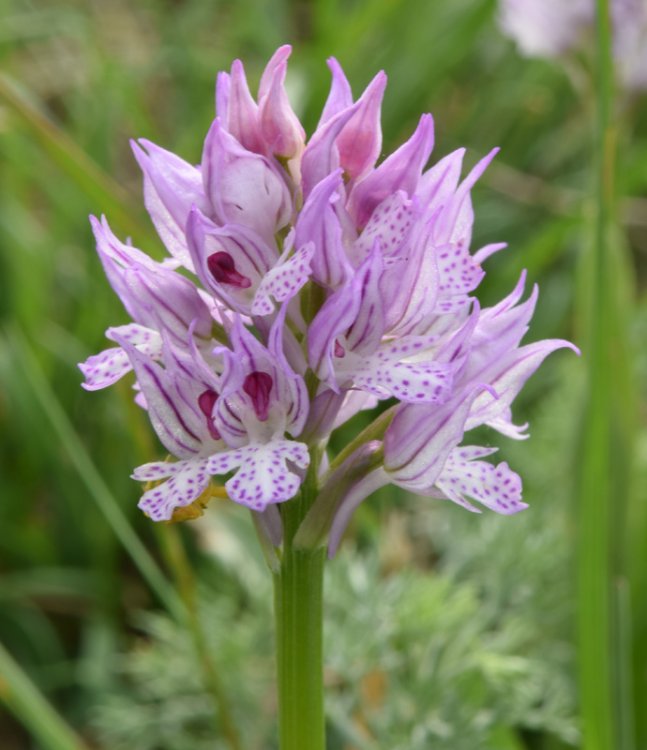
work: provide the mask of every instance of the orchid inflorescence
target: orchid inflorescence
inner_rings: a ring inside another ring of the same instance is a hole
[[[522,302],[526,273],[501,303],[482,309],[472,295],[485,274],[480,265],[505,244],[492,244],[470,254],[473,214],[470,191],[496,153],[492,151],[460,181],[464,149],[459,149],[425,170],[434,141],[432,116],[423,114],[411,139],[377,165],[382,146],[380,110],[387,77],[380,71],[356,101],[338,61],[329,59],[332,85],[316,130],[309,141],[287,98],[285,83],[289,45],[278,49],[263,71],[256,100],[251,96],[240,60],[216,80],[216,116],[205,139],[201,163],[196,166],[144,139],[132,146],[143,173],[145,206],[170,256],[160,263],[114,236],[105,218],[91,220],[105,274],[134,322],[109,329],[105,335],[117,345],[81,363],[87,390],[103,389],[134,369],[137,404],[146,409],[159,439],[176,461],[157,461],[135,468],[133,478],[150,483],[138,506],[154,521],[168,520],[201,497],[215,476],[228,475],[225,487],[229,498],[253,510],[275,544],[281,538],[278,505],[296,498],[307,472],[315,467],[318,496],[305,523],[313,543],[327,536],[333,552],[355,507],[375,490],[389,482],[423,496],[448,499],[474,512],[479,504],[504,515],[522,511],[521,479],[503,462],[496,465],[486,460],[497,448],[462,444],[464,433],[484,424],[513,439],[527,438],[526,427],[512,423],[510,405],[527,379],[551,351],[572,345],[560,339],[521,345],[537,300],[537,288]],[[376,419],[337,458],[325,456],[330,434],[362,410],[376,410]]]

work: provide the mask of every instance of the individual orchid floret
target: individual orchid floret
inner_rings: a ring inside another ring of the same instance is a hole
[[[223,349],[222,354],[225,360],[225,369],[222,380],[222,392],[223,400],[216,410],[217,419],[223,433],[230,444],[236,444],[244,434],[251,440],[274,438],[286,432],[296,438],[301,432],[308,414],[308,397],[303,378],[292,370],[283,353],[283,327],[287,308],[284,304],[270,331],[268,346],[262,345],[237,318],[230,334],[231,350]]]
[[[291,53],[291,45],[284,45],[278,49],[267,64],[260,81],[257,102],[251,95],[242,62],[235,59],[229,74],[223,72],[218,75],[216,89],[216,112],[226,131],[231,135],[247,150],[266,156],[274,156],[285,159],[298,159],[305,145],[305,132],[289,101],[285,86],[288,59]]]
[[[356,232],[344,207],[345,192],[342,177],[342,170],[339,168],[319,182],[307,199],[297,219],[295,240],[298,247],[309,241],[313,243],[313,256],[311,266],[313,280],[322,286],[332,289],[337,289],[352,276],[353,271],[346,245],[356,238]]]
[[[294,231],[285,238],[283,252],[279,256],[275,244],[269,245],[251,229],[241,225],[229,224],[219,228],[196,208],[191,212],[187,225],[187,239],[193,265],[202,283],[222,304],[246,316],[261,316],[271,314],[275,308],[274,301],[280,303],[293,297],[309,279],[310,265],[314,252],[314,243],[309,242],[294,250]]]
[[[460,361],[454,357],[458,342],[469,335],[469,327],[464,327],[445,339],[434,336],[415,336],[383,341],[386,328],[381,283],[384,266],[380,245],[377,241],[372,252],[348,283],[328,298],[311,324],[308,343],[311,368],[332,389],[356,387],[382,398],[393,396],[404,402],[421,403],[438,403],[446,400],[451,392],[453,374]]]
[[[287,177],[266,157],[246,149],[226,131],[218,119],[213,124],[206,138],[201,166],[196,167],[145,139],[131,146],[144,175],[144,192],[146,207],[162,241],[177,262],[190,270],[194,270],[187,245],[185,230],[190,211],[195,207],[218,226],[230,223],[237,223],[252,229],[268,244],[273,244],[276,233],[286,226],[292,217],[293,207]]]
[[[386,84],[386,75],[382,72],[377,74],[357,102],[353,103],[350,88],[337,61],[331,58],[329,64],[333,73],[333,84],[329,98],[317,128],[307,145],[301,163],[301,183],[303,195],[307,198],[314,186],[340,166],[345,176],[353,182],[363,176],[373,167],[381,149],[380,107]]]
[[[479,512],[467,499],[468,497],[497,512],[505,514],[515,513],[528,506],[521,502],[521,484],[517,475],[510,471],[506,463],[496,466],[478,460],[497,450],[472,446],[460,448],[471,408],[479,389],[475,388],[433,410],[427,407],[402,408],[396,414],[384,437],[385,472],[392,482],[418,494],[441,498],[445,497],[472,511]]]
[[[91,221],[97,244],[97,250],[109,281],[133,320],[131,324],[109,328],[106,334],[113,341],[125,340],[140,351],[157,360],[162,354],[162,330],[178,346],[186,346],[190,326],[195,336],[206,345],[210,338],[214,321],[207,305],[191,282],[176,272],[153,260],[139,250],[118,240],[112,232],[105,218],[100,221],[91,216]],[[129,359],[122,347],[115,347],[92,356],[79,366],[86,379],[83,387],[90,391],[110,386],[132,369]]]
[[[205,191],[209,199],[214,220],[221,225],[231,223],[240,224],[253,230],[269,244],[273,241],[276,233],[288,224],[293,214],[292,200],[285,177],[267,158],[243,148],[234,137],[227,133],[218,119],[215,119],[205,141],[202,162],[202,173]]]
[[[463,153],[459,151],[447,157],[423,175],[419,188],[412,200],[407,200],[403,193],[397,193],[378,206],[354,248],[360,247],[366,236],[379,238],[388,249],[388,264],[385,270],[383,288],[392,290],[386,310],[388,333],[392,335],[435,333],[440,334],[453,330],[465,320],[473,300],[472,295],[485,275],[481,265],[491,254],[505,247],[504,243],[487,245],[471,256],[470,249],[474,216],[469,192],[497,152],[494,150],[474,167],[462,182],[458,185]]]
[[[153,520],[169,520],[175,509],[193,503],[206,489],[212,476],[236,472],[225,485],[230,498],[257,511],[264,510],[267,505],[288,500],[298,491],[301,479],[289,466],[305,470],[310,459],[305,444],[285,438],[285,432],[297,437],[307,417],[308,403],[303,380],[290,369],[283,355],[281,338],[284,315],[282,311],[271,331],[269,348],[262,346],[237,320],[231,334],[233,351],[220,347],[217,352],[224,359],[222,376],[209,376],[209,368],[195,349],[189,359],[165,340],[164,368],[122,340],[148,405],[151,421],[162,443],[179,461],[150,463],[137,468],[132,477],[144,481],[169,480],[146,491],[139,505]]]
[[[448,499],[473,512],[481,512],[472,502],[474,501],[496,512],[507,515],[516,513],[528,507],[521,499],[521,479],[503,462],[497,465],[480,460],[494,453],[497,449],[474,446],[461,446],[467,417],[476,394],[472,392],[453,399],[440,406],[406,406],[397,412],[384,437],[384,465],[367,473],[351,486],[336,510],[330,529],[329,554],[334,555],[340,543],[344,531],[355,509],[377,489],[391,483],[416,494],[439,499]]]

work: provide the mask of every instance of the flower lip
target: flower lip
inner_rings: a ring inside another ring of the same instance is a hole
[[[268,416],[270,400],[270,395],[273,385],[273,379],[268,373],[260,371],[254,371],[246,376],[243,385],[243,389],[247,395],[251,398],[257,418],[262,422],[267,420]]]
[[[223,251],[219,251],[208,256],[207,261],[208,268],[211,273],[218,282],[229,284],[238,288],[245,289],[250,287],[252,283],[250,279],[237,271],[234,260],[229,253]]]

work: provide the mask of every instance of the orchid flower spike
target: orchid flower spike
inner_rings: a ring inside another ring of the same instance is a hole
[[[561,338],[523,344],[539,296],[536,287],[526,294],[526,273],[500,303],[482,308],[476,296],[488,257],[506,246],[503,242],[472,249],[473,188],[496,154],[496,148],[462,177],[464,148],[428,165],[435,139],[432,116],[423,113],[407,142],[382,159],[381,111],[387,76],[380,71],[356,99],[338,61],[330,58],[331,88],[316,130],[307,137],[288,96],[290,46],[277,49],[262,75],[255,99],[240,60],[216,78],[216,116],[206,134],[202,151],[186,160],[142,138],[132,146],[143,175],[144,202],[168,256],[161,263],[115,237],[105,220],[91,219],[100,260],[131,321],[106,331],[116,345],[80,364],[88,390],[106,387],[133,370],[138,399],[169,458],[134,468],[133,478],[148,483],[138,506],[154,521],[172,521],[204,498],[212,482],[223,482],[227,497],[265,519],[269,544],[280,545],[281,505],[295,501],[306,483],[309,509],[293,539],[304,546],[327,544],[334,553],[354,509],[378,488],[389,482],[421,496],[450,501],[476,513],[485,508],[506,516],[524,510],[521,478],[504,462],[489,461],[496,448],[477,445],[464,435],[482,424],[516,441],[528,438],[527,425],[514,423],[513,400],[549,353],[573,345]],[[361,411],[375,411],[375,419],[338,457],[328,452],[330,434]]]

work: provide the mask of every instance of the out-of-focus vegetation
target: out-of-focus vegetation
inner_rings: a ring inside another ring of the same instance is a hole
[[[246,749],[275,748],[271,589],[245,509],[218,502],[202,520],[178,529],[156,528],[135,508],[139,487],[127,477],[134,466],[162,454],[127,385],[91,395],[81,390],[75,363],[104,347],[103,330],[127,319],[99,267],[86,216],[106,212],[116,232],[152,252],[162,250],[142,207],[139,172],[127,146],[129,137],[146,137],[196,162],[212,115],[214,74],[240,56],[253,83],[276,46],[290,40],[295,48],[289,72],[293,105],[312,129],[329,85],[325,57],[336,55],[358,93],[380,66],[390,75],[383,113],[385,151],[407,138],[422,110],[435,114],[437,156],[466,145],[470,164],[496,144],[503,150],[474,193],[477,220],[474,246],[505,239],[510,248],[489,260],[481,296],[487,304],[510,290],[523,267],[542,289],[531,337],[580,337],[586,289],[581,268],[591,249],[594,86],[584,67],[522,60],[497,29],[491,0],[326,2],[286,1],[118,0],[0,0],[0,461],[0,701],[0,746],[5,750],[95,748],[153,750],[229,747],[222,700],[213,702],[213,673]],[[520,445],[486,433],[524,479],[529,510],[517,517],[473,516],[456,507],[386,491],[362,507],[327,578],[327,677],[331,750],[479,750],[548,750],[580,744],[576,656],[576,540],[581,512],[572,501],[584,362],[557,353],[529,385],[516,409],[518,421],[531,420],[531,440]],[[617,505],[628,509],[621,545],[627,606],[625,646],[634,696],[622,696],[640,747],[647,747],[647,717],[638,709],[647,692],[647,434],[645,426],[647,312],[644,301],[647,237],[647,97],[620,99],[617,245],[630,256],[639,302],[624,299],[633,374],[642,387],[633,481]],[[191,637],[176,590],[200,615],[206,643]]]

